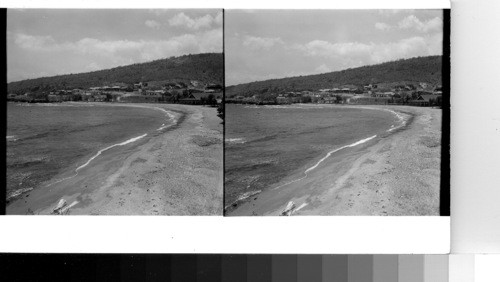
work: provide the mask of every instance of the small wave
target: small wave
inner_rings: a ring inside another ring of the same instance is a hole
[[[85,167],[89,165],[91,161],[92,161],[104,152],[112,148],[119,146],[123,146],[129,144],[138,140],[148,135],[146,134],[140,136],[132,138],[121,143],[119,143],[112,145],[100,150],[85,163],[77,168],[75,170],[75,174],[71,176],[60,179],[45,186],[47,187],[61,182],[72,178],[78,175],[78,171]]]
[[[356,142],[333,150],[327,153],[327,155],[321,159],[313,166],[307,169],[304,173],[308,174],[307,173],[313,170],[320,164],[334,153],[346,148],[353,147],[364,143],[378,136],[376,135],[375,135],[368,138],[360,140]]]
[[[110,149],[117,146],[123,146],[136,141],[146,136],[147,136],[147,134],[143,134],[143,135],[136,137],[130,139],[121,143],[118,143],[107,147],[98,151],[96,155],[92,156],[86,163],[78,167],[75,171],[77,172],[81,169],[85,167],[93,160],[101,154],[101,153]]]
[[[19,106],[30,107],[93,107],[96,105],[92,104],[79,102],[62,102],[58,103],[21,103],[15,104]]]
[[[401,114],[395,111],[388,109],[384,109],[384,110],[389,112],[395,115],[398,119],[399,125],[397,126],[391,125],[391,127],[385,132],[392,132],[392,131],[400,128],[406,125],[406,121],[405,117]]]
[[[226,138],[225,141],[226,143],[241,144],[245,143],[247,142],[243,139],[245,138]]]
[[[337,152],[346,148],[353,147],[367,142],[377,137],[377,135],[375,135],[368,138],[360,140],[351,144],[340,147],[329,152],[313,166],[307,169],[303,172],[304,176],[298,179],[296,179],[273,188],[273,190],[277,189],[302,180],[306,178],[308,175],[308,173],[318,167],[321,163],[332,155],[332,154]]]
[[[6,136],[6,140],[12,142],[16,141],[19,139],[15,137],[17,136],[11,135],[13,136]]]
[[[262,192],[261,190],[255,190],[257,191],[252,191],[246,192],[238,197],[237,201],[241,201],[258,194]]]
[[[172,124],[169,125],[163,124],[162,123],[161,127],[160,127],[156,130],[159,131],[163,130],[172,126]]]
[[[153,107],[153,109],[154,109],[164,112],[166,116],[168,116],[170,124],[166,125],[168,124],[163,123],[157,130],[158,131],[160,131],[170,127],[176,124],[178,120],[176,116],[169,111],[166,110],[162,108],[157,107]]]
[[[62,105],[62,103],[35,103],[34,105],[38,106],[39,107],[57,107]],[[66,106],[70,106],[69,104]]]
[[[7,196],[7,200],[9,200],[18,196],[22,194],[30,191],[34,189],[31,187],[28,188],[24,188],[20,189],[10,192]]]
[[[261,190],[254,190],[256,191],[252,191],[246,192],[241,195],[233,202],[224,208],[227,209],[239,202],[244,200],[248,198],[258,194],[262,192]]]
[[[300,106],[290,105],[265,105],[264,108],[273,109],[309,109],[309,107]]]

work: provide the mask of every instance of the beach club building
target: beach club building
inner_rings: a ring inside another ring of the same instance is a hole
[[[442,96],[440,95],[424,94],[420,94],[417,99],[413,100],[410,101],[409,104],[415,106],[425,106],[440,105],[441,103]]]

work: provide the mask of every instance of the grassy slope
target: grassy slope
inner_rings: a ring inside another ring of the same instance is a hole
[[[208,53],[204,54],[188,55],[157,60],[149,62],[118,67],[110,69],[78,74],[72,74],[32,79],[8,83],[8,92],[13,93],[22,94],[27,91],[50,91],[56,89],[63,89],[86,88],[96,86],[102,86],[120,82],[128,84],[151,81],[164,81],[168,80],[189,82],[191,80],[196,80],[208,83],[213,83],[222,84],[223,80],[223,54],[219,53]]]
[[[338,87],[344,85],[356,85],[360,86],[372,83],[390,83],[413,82],[427,82],[433,84],[441,84],[441,64],[442,56],[429,56],[401,60],[374,65],[366,66],[322,74],[275,79],[230,86],[225,89],[228,96],[237,95],[249,96],[260,93],[286,91],[299,91],[308,90],[312,91],[324,88]]]

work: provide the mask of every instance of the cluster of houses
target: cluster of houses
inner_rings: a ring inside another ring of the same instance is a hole
[[[293,91],[271,94],[258,94],[248,97],[237,95],[225,99],[227,103],[260,104],[281,104],[304,103],[337,104],[403,104],[419,106],[441,106],[442,97],[442,86],[422,82],[417,84],[403,84],[383,85],[372,84],[360,86],[351,85],[335,88],[321,89],[314,91]]]
[[[155,103],[172,103],[193,104],[197,105],[204,104],[209,104],[213,105],[222,103],[223,90],[223,86],[219,84],[206,84],[196,81],[192,81],[188,84],[181,82],[169,82],[160,84],[153,82],[141,82],[130,85],[120,83],[110,86],[91,87],[87,89],[64,89],[47,92],[28,92],[22,95],[8,94],[8,101],[25,102],[53,102],[76,101],[101,102],[122,102]]]

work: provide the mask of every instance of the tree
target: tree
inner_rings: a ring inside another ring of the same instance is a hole
[[[220,103],[217,109],[218,114],[217,115],[218,117],[222,119],[222,122],[220,123],[224,124],[224,114],[225,112],[224,107],[224,103]]]
[[[212,106],[216,104],[217,102],[214,95],[213,94],[209,94],[207,98],[206,99],[206,104],[210,105]]]
[[[72,101],[81,101],[82,99],[82,95],[78,94],[73,94],[72,97]]]
[[[335,98],[335,103],[338,104],[342,102],[342,96],[340,95],[336,95],[334,96]]]
[[[311,97],[309,96],[304,96],[300,98],[302,104],[303,103],[311,103],[312,101]]]
[[[439,106],[437,107],[442,108],[442,96],[438,96],[437,98],[436,96],[436,106]]]

